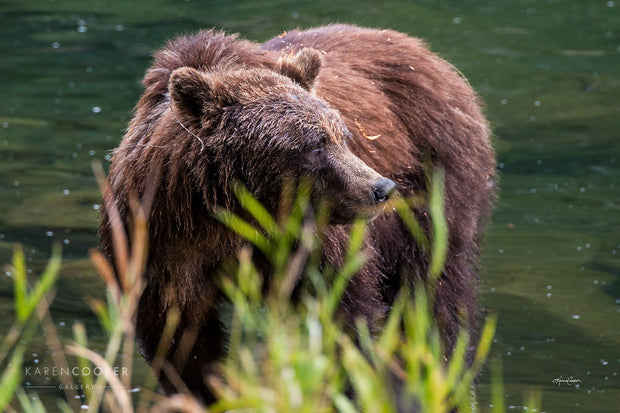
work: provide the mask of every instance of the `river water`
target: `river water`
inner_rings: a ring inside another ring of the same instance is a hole
[[[95,246],[99,194],[90,166],[94,159],[106,163],[111,150],[118,144],[141,91],[140,80],[151,59],[151,53],[174,35],[215,27],[261,42],[287,29],[339,22],[394,29],[426,39],[434,50],[456,65],[467,77],[486,103],[486,112],[493,126],[501,176],[500,193],[483,256],[483,299],[485,307],[500,317],[492,358],[502,360],[507,409],[521,410],[527,393],[540,390],[544,412],[616,412],[620,410],[620,158],[620,2],[599,0],[445,1],[323,1],[159,1],[136,3],[125,1],[5,1],[0,4],[0,89],[0,265],[10,262],[13,243],[23,243],[32,273],[37,274],[50,254],[52,242],[62,243],[64,263],[52,312],[60,334],[70,336],[73,322],[84,321],[95,347],[104,340],[85,298],[103,296],[102,283],[87,260],[88,249]],[[4,270],[0,275],[0,333],[5,334],[12,321],[11,282]],[[487,373],[481,377],[479,396],[482,409],[487,411],[490,401]],[[29,353],[25,363],[31,367],[45,361],[42,338],[39,352]],[[559,377],[578,379],[578,384],[553,383]],[[146,370],[144,363],[137,361],[138,376]]]

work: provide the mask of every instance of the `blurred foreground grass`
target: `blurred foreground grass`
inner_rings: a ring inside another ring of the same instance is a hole
[[[461,333],[450,360],[446,360],[437,327],[432,316],[433,284],[441,273],[447,249],[447,229],[443,214],[443,176],[436,172],[431,187],[428,207],[433,221],[432,239],[428,240],[416,223],[407,200],[397,198],[392,205],[430,256],[429,285],[417,285],[414,292],[402,289],[380,333],[374,337],[363,319],[356,322],[356,333],[345,332],[337,316],[338,303],[347,284],[364,263],[363,242],[366,224],[362,219],[351,225],[350,242],[344,263],[339,269],[321,265],[320,229],[327,222],[324,216],[312,214],[308,189],[302,185],[288,208],[291,212],[278,219],[273,217],[239,185],[235,193],[248,214],[245,219],[222,210],[216,217],[250,242],[239,251],[237,259],[223,269],[221,287],[230,302],[230,354],[220,365],[218,374],[205,378],[218,399],[212,406],[203,406],[187,393],[166,397],[157,392],[156,374],[167,367],[163,357],[156,357],[145,383],[131,383],[131,374],[118,374],[119,368],[131,372],[134,352],[134,327],[137,306],[143,287],[143,273],[147,251],[147,212],[136,208],[131,252],[127,250],[127,235],[116,227],[115,234],[119,275],[117,282],[110,265],[96,250],[91,251],[91,258],[107,285],[108,302],[91,300],[91,305],[109,339],[104,355],[90,349],[84,325],[75,322],[73,340],[59,340],[49,310],[55,282],[60,269],[60,251],[56,249],[45,272],[29,288],[25,259],[20,247],[16,246],[11,272],[14,285],[15,324],[0,344],[0,411],[45,412],[47,407],[22,388],[23,356],[33,335],[40,331],[45,335],[55,366],[60,369],[78,366],[79,375],[59,375],[66,400],[58,400],[58,409],[65,411],[165,411],[346,412],[388,412],[407,411],[438,412],[487,410],[477,407],[474,381],[485,361],[494,336],[496,317],[487,317],[471,365],[466,361],[470,339],[467,331]],[[493,412],[504,412],[501,366],[494,365],[492,382]],[[264,288],[262,275],[253,264],[252,255],[256,251],[264,255],[274,270],[269,286]],[[178,322],[178,315],[171,313],[161,340],[160,355],[164,355]],[[540,402],[534,394],[526,402],[530,411],[539,411]]]

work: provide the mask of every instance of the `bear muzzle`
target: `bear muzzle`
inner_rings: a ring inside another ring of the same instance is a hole
[[[387,178],[380,178],[375,184],[372,192],[374,201],[377,203],[382,203],[389,199],[393,194],[396,188],[396,184],[391,180]]]

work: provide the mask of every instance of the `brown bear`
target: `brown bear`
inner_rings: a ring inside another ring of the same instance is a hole
[[[167,356],[189,390],[206,402],[214,400],[203,379],[214,362],[224,356],[227,338],[219,314],[223,297],[218,288],[217,274],[222,261],[234,256],[244,241],[212,217],[218,207],[240,213],[241,208],[231,189],[231,183],[239,181],[274,214],[277,210],[284,181],[310,176],[313,196],[326,200],[334,211],[324,237],[323,256],[326,263],[339,265],[348,244],[348,225],[359,214],[389,198],[395,190],[404,196],[427,193],[426,165],[440,166],[445,172],[445,213],[449,229],[448,258],[437,288],[434,310],[447,349],[452,347],[460,327],[475,330],[478,312],[476,271],[480,243],[494,194],[495,162],[487,123],[481,112],[479,100],[467,81],[447,62],[429,51],[422,41],[391,30],[375,30],[346,25],[331,25],[308,30],[285,32],[262,45],[210,30],[176,39],[158,52],[144,79],[145,90],[127,132],[112,159],[100,228],[102,252],[112,261],[114,257],[109,213],[112,201],[127,229],[130,225],[132,204],[157,179],[149,219],[150,250],[145,273],[146,285],[138,307],[137,336],[147,361],[153,360],[169,308],[180,310],[180,325]],[[363,316],[373,327],[386,316],[400,286],[426,279],[428,260],[395,211],[380,214],[370,221],[366,238],[368,262],[349,283],[340,308],[346,323]],[[423,228],[430,228],[428,211],[423,207],[413,209]],[[170,378],[162,373],[160,381],[166,393],[177,391]],[[190,331],[192,345],[183,345],[182,333]]]

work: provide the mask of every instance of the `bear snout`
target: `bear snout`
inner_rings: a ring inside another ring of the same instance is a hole
[[[390,198],[393,194],[396,188],[396,184],[391,180],[387,178],[380,178],[375,184],[373,188],[373,198],[376,203],[380,203],[384,202]]]

